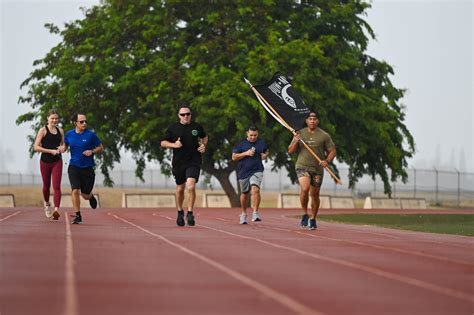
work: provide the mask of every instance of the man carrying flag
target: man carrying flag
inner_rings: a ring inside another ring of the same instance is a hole
[[[304,213],[301,222],[302,227],[309,226],[310,230],[317,229],[316,218],[320,203],[319,194],[325,169],[338,184],[343,184],[340,180],[331,170],[327,165],[336,157],[336,148],[330,136],[325,132],[318,128],[319,122],[317,114],[308,108],[301,97],[291,84],[290,79],[277,71],[269,82],[254,87],[248,80],[244,78],[251,88],[259,102],[270,115],[294,135],[293,141],[289,144],[288,151],[290,154],[298,151],[299,153],[296,165],[296,170],[300,186],[300,199],[302,208]],[[312,212],[310,221],[307,209],[308,205],[309,195],[311,195],[312,201]],[[305,126],[300,124],[304,121],[307,128],[300,129]]]
[[[324,174],[324,168],[336,157],[336,147],[330,136],[324,131],[318,127],[319,123],[318,115],[311,111],[306,117],[305,122],[307,127],[302,129],[295,133],[293,139],[288,147],[288,153],[292,154],[298,151],[298,158],[295,166],[298,179],[300,186],[300,201],[303,212],[300,227],[307,227],[311,230],[317,229],[316,218],[320,204],[320,200],[319,196]],[[311,196],[311,218],[308,214],[308,206],[309,196]],[[320,163],[307,148],[307,146],[319,157],[322,158]],[[301,141],[302,139],[307,145],[303,145]]]

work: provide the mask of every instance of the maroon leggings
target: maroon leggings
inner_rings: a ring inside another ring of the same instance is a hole
[[[46,163],[40,160],[40,169],[42,177],[43,183],[43,195],[45,202],[49,202],[51,182],[52,177],[54,196],[54,206],[59,208],[61,199],[61,188],[62,170],[63,166],[62,159],[60,159],[55,162],[51,163]]]

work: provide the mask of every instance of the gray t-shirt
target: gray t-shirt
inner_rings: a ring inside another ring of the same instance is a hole
[[[307,127],[297,132],[301,137],[303,141],[307,144],[318,157],[322,160],[326,158],[328,151],[335,147],[335,145],[330,136],[326,132],[319,128],[316,128],[313,133],[309,131]],[[296,164],[296,168],[305,169],[314,172],[318,174],[323,174],[323,168],[319,164],[317,160],[305,146],[299,141],[298,146],[299,152]]]

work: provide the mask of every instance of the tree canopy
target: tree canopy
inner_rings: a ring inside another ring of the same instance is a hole
[[[98,157],[102,172],[110,184],[109,171],[120,159],[121,149],[130,150],[137,162],[137,174],[141,176],[147,160],[160,161],[163,171],[169,172],[170,151],[160,148],[160,138],[170,124],[177,121],[176,111],[179,103],[189,104],[195,114],[194,119],[203,125],[210,138],[203,160],[203,170],[220,182],[235,207],[238,203],[238,195],[229,178],[236,165],[231,160],[232,147],[245,136],[245,130],[251,123],[260,126],[261,136],[269,145],[274,168],[287,168],[294,181],[294,160],[285,152],[292,135],[264,112],[243,80],[244,75],[254,84],[266,82],[277,70],[293,78],[293,84],[308,104],[321,114],[321,127],[331,135],[338,148],[337,160],[349,166],[349,186],[353,187],[359,178],[366,174],[382,177],[386,194],[391,192],[390,182],[398,178],[407,181],[407,159],[414,153],[414,140],[403,122],[405,118],[401,101],[405,91],[392,85],[389,75],[394,74],[391,66],[366,54],[369,39],[374,37],[374,33],[363,17],[370,5],[363,0],[272,1],[137,1],[103,0],[101,4],[84,10],[84,18],[66,23],[62,29],[52,24],[46,24],[50,32],[61,36],[62,41],[48,52],[45,57],[34,62],[34,69],[22,85],[28,92],[18,100],[33,107],[31,111],[17,118],[17,123],[32,122],[36,131],[44,124],[47,110],[56,108],[63,118],[70,118],[75,111],[83,111],[107,149]]]

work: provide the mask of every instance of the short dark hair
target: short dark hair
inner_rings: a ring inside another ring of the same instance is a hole
[[[77,118],[78,120],[78,115],[82,115],[86,116],[87,115],[81,112],[77,112],[73,114],[72,120],[73,122],[77,122],[78,121]]]
[[[258,127],[254,125],[250,125],[247,130],[250,131],[258,131]]]
[[[182,104],[178,106],[177,112],[179,115],[179,111],[183,108],[189,108],[192,113],[192,110],[189,105],[183,104]]]
[[[306,119],[312,116],[314,116],[319,119],[319,114],[315,111],[311,111],[306,115],[305,119],[306,117]]]

